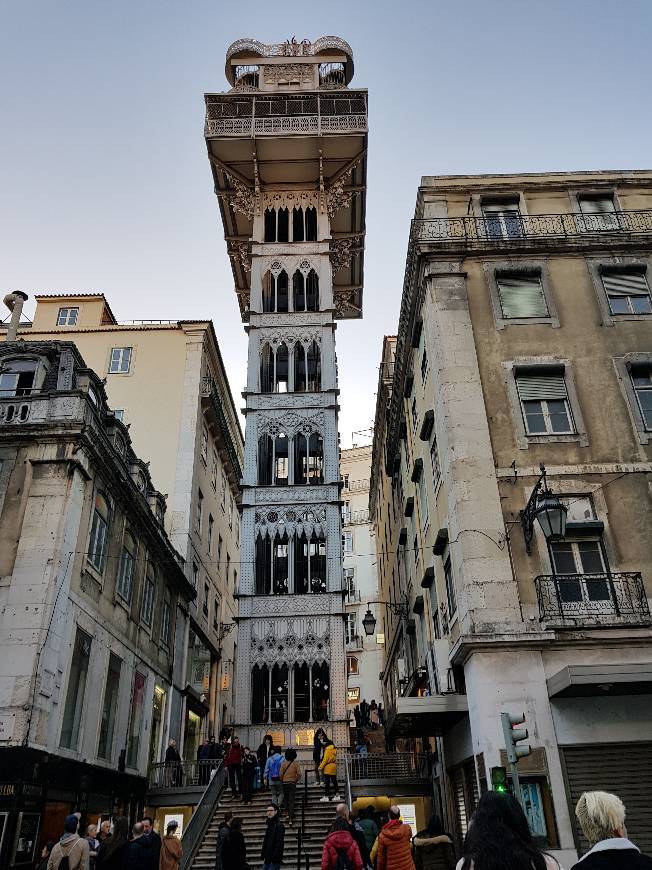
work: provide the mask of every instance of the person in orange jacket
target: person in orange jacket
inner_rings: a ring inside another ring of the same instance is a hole
[[[411,827],[400,820],[400,810],[398,806],[392,805],[389,811],[389,820],[378,835],[378,845],[376,861],[376,870],[385,870],[389,867],[393,870],[416,870],[412,854],[411,842],[412,834]]]

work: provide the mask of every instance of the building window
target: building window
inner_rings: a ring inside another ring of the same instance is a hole
[[[132,354],[132,347],[112,347],[109,368],[109,373],[129,373],[130,369]]]
[[[209,434],[207,425],[205,423],[202,425],[201,446],[201,458],[206,465],[208,454],[208,446]]]
[[[549,314],[540,275],[528,274],[497,274],[496,280],[502,315],[506,319],[548,318]]]
[[[225,574],[226,584],[228,588],[231,562],[231,558],[229,554],[227,552],[226,557],[226,572]]]
[[[211,486],[213,491],[217,492],[217,473],[218,469],[217,464],[217,457],[214,448],[212,452],[211,471]]]
[[[30,395],[34,392],[36,373],[38,365],[35,360],[14,360],[6,363],[0,373],[0,398],[10,398]]]
[[[212,514],[209,514],[208,521],[208,537],[207,542],[209,556],[212,552],[214,521]]]
[[[98,757],[107,760],[111,760],[112,756],[113,741],[118,703],[119,690],[122,662],[115,654],[110,653],[103,703],[98,746]]]
[[[427,495],[427,486],[426,475],[422,472],[419,477],[418,486],[419,502],[420,512],[421,528],[425,530],[428,526],[429,522],[428,504]]]
[[[153,569],[148,565],[147,573],[143,590],[143,595],[141,609],[141,623],[151,627],[152,621],[155,593],[155,585],[153,575]]]
[[[447,556],[444,562],[444,571],[445,583],[448,605],[449,619],[455,614],[457,608],[455,586],[450,556]]]
[[[518,198],[494,202],[483,200],[482,205],[485,231],[487,238],[508,238],[519,237],[523,234],[522,229],[522,221]]]
[[[313,340],[310,344],[306,345],[301,342],[296,342],[293,348],[294,366],[294,373],[293,392],[318,392],[321,388],[321,357],[319,345]]]
[[[633,388],[646,432],[652,431],[652,363],[646,365],[632,366],[630,373]]]
[[[341,507],[341,515],[343,524],[347,524],[351,522],[351,509],[349,501],[344,501]]]
[[[128,734],[126,766],[132,768],[136,768],[138,763],[138,754],[139,744],[142,727],[142,722],[144,706],[146,677],[140,673],[136,671],[134,675],[131,704],[130,719]]]
[[[220,610],[220,599],[216,596],[214,599],[213,625],[213,629],[217,632],[219,632],[220,622],[219,616]]]
[[[233,582],[234,594],[237,590],[237,585],[238,575],[237,570],[234,569],[233,576]]]
[[[608,567],[601,540],[583,540],[578,541],[566,540],[550,544],[550,554],[553,570],[556,577],[556,591],[561,604],[574,605],[588,605],[592,602],[610,600],[612,596],[609,580]]]
[[[79,309],[78,307],[63,307],[59,309],[57,319],[57,326],[73,326],[77,324]]]
[[[233,526],[234,502],[233,497],[234,496],[230,495],[230,503],[228,519],[229,528],[232,530]]]
[[[77,626],[76,631],[65,703],[60,745],[65,748],[77,750],[79,734],[90,656],[92,638]]]
[[[318,277],[315,271],[311,268],[306,277],[301,271],[296,270],[293,276],[293,310],[296,312],[309,311],[319,311],[319,288]]]
[[[203,600],[202,609],[204,616],[208,618],[209,612],[209,596],[210,590],[209,583],[205,580],[204,587],[204,593]]]
[[[272,539],[268,537],[260,537],[256,538],[255,567],[256,595],[273,595],[287,594],[289,590],[290,567],[289,562],[289,540],[287,534],[277,535]]]
[[[263,279],[262,299],[263,305],[263,312],[277,312],[284,313],[288,312],[289,294],[289,279],[286,271],[282,270],[277,275],[267,272]]]
[[[112,413],[117,421],[118,419],[121,423],[122,422],[124,421],[124,409],[113,409]]]
[[[563,373],[554,373],[543,370],[539,373],[527,374],[519,374],[516,378],[517,388],[527,435],[572,434],[575,430],[565,380]]]
[[[198,572],[199,570],[197,565],[193,561],[192,566],[192,585],[195,590],[198,588]]]
[[[347,600],[351,603],[355,601],[355,569],[352,567],[345,567],[343,570],[343,578],[344,590],[347,596]]]
[[[345,637],[346,643],[354,643],[357,639],[357,613],[347,613],[345,616]]]
[[[353,656],[347,656],[347,675],[350,676],[354,675],[358,675],[359,672],[358,661],[357,657]]]
[[[132,594],[136,547],[134,539],[130,533],[126,533],[124,539],[122,551],[119,566],[117,584],[117,595],[129,604]]]
[[[436,437],[433,438],[430,449],[430,454],[434,489],[436,491],[441,479],[441,468],[438,447]]]
[[[221,535],[218,536],[218,541],[217,558],[218,564],[221,560],[222,550],[223,540]]]
[[[279,431],[273,436],[264,434],[260,437],[258,445],[258,485],[266,485],[287,486],[289,479],[289,438],[284,432]]]
[[[265,343],[261,352],[260,379],[260,390],[264,393],[287,393],[289,389],[289,353],[287,345],[283,342],[274,349],[269,343]]]
[[[353,552],[353,531],[345,531],[342,535],[342,546],[344,555],[351,555]]]
[[[108,503],[102,494],[98,492],[95,497],[95,502],[91,526],[87,559],[91,566],[102,575],[105,566],[108,543],[109,511]]]
[[[343,490],[348,490],[349,488],[349,475],[350,474],[346,473],[342,475]]]
[[[200,488],[198,491],[197,503],[196,501],[195,525],[197,533],[201,535],[202,527],[203,504],[204,498]]]
[[[226,497],[226,490],[227,486],[226,475],[223,468],[222,470],[221,479],[221,486],[220,505],[223,512],[225,511]]]
[[[413,397],[411,405],[411,413],[413,428],[413,432],[416,433],[418,424],[418,414],[416,397]]]
[[[580,231],[587,232],[618,230],[619,226],[613,195],[602,195],[578,196],[578,203],[581,214],[577,220]]]
[[[427,375],[428,369],[428,360],[426,348],[424,347],[422,352],[420,368],[421,372],[422,383],[424,383]]]
[[[608,300],[611,313],[615,315],[636,315],[652,313],[652,305],[648,283],[644,271],[610,271],[601,273],[603,287]]]
[[[300,432],[295,436],[294,443],[295,451],[294,484],[301,485],[319,485],[324,483],[323,458],[323,438],[318,432],[306,433]]]
[[[166,600],[163,604],[161,627],[161,643],[164,645],[169,647],[170,636],[171,610],[170,603]]]
[[[326,579],[326,542],[324,538],[317,536],[314,532],[309,538],[304,534],[300,537],[294,537],[294,592],[300,594],[315,593],[313,594],[325,593],[327,584]]]

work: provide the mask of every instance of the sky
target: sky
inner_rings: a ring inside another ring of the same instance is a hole
[[[229,43],[246,35],[268,43],[338,34],[351,43],[356,64],[352,86],[369,88],[368,198],[363,321],[340,322],[337,332],[341,401],[340,428],[343,447],[372,426],[382,337],[396,332],[409,228],[421,175],[650,168],[652,53],[649,49],[652,21],[651,0],[402,0],[332,0],[328,3],[197,0],[0,0],[0,298],[13,289],[33,293],[104,292],[118,319],[213,319],[237,405],[245,382],[246,345],[203,138],[204,93],[227,90],[223,60]]]

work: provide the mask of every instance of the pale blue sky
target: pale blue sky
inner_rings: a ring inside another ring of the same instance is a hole
[[[353,47],[357,71],[352,84],[370,90],[365,310],[364,320],[341,324],[337,332],[342,411],[340,423],[343,445],[349,444],[352,430],[368,428],[372,420],[382,335],[396,330],[408,229],[420,176],[428,174],[630,168],[650,168],[651,0],[539,0],[359,2],[223,2],[219,0],[1,0],[0,11],[0,291],[53,292],[103,290],[118,318],[213,318],[237,402],[245,379],[246,340],[240,321],[203,139],[203,92],[225,90],[224,52],[234,39],[247,35],[269,42],[331,34],[344,36]]]

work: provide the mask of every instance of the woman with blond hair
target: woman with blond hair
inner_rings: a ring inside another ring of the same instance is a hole
[[[625,806],[618,796],[602,791],[584,792],[578,801],[575,812],[582,831],[592,847],[571,870],[652,870],[652,858],[642,855],[637,847],[628,839],[625,824]]]

